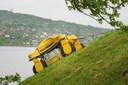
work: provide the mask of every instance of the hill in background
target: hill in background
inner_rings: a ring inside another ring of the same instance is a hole
[[[62,21],[54,21],[50,19],[47,19],[31,15],[18,13],[14,13],[11,11],[0,10],[0,41],[0,46],[36,46],[45,38],[54,34],[60,34],[60,33],[68,35],[74,34],[79,37],[87,36],[87,39],[84,41],[82,42],[87,42],[91,40],[89,36],[88,38],[88,35],[91,35],[107,31],[110,29],[104,28],[95,27],[88,25],[89,26],[83,25]]]
[[[75,52],[61,60],[48,67],[42,71],[35,75],[26,79],[26,80],[20,83],[19,85],[127,85],[128,83],[128,37],[127,39],[128,33],[126,32],[117,31],[113,31],[111,32],[110,32],[96,40],[90,43],[89,45],[82,49],[76,52]]]

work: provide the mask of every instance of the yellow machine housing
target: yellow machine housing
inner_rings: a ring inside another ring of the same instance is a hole
[[[37,73],[42,70],[46,67],[61,59],[67,55],[71,54],[73,52],[78,50],[82,48],[83,46],[82,44],[78,42],[77,37],[74,35],[67,36],[60,34],[56,35],[54,35],[50,37],[47,38],[40,43],[37,47],[35,51],[28,55],[30,56],[28,56],[31,62],[32,60],[34,64],[33,68],[33,72],[36,73]],[[37,59],[40,58],[40,60]]]
[[[81,43],[78,42],[78,38],[74,35],[70,35],[72,36],[67,36],[68,42],[71,42],[74,46],[76,50],[76,51],[82,48],[82,47]]]

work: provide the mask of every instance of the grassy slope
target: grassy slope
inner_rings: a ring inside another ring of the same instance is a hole
[[[128,33],[116,31],[117,32],[113,31],[114,32],[109,33],[95,41],[91,43],[86,47],[85,48],[73,53],[69,56],[55,63],[44,70],[40,72],[34,76],[28,78],[24,81],[19,84],[22,85],[128,85],[128,75],[123,76],[123,72],[127,70],[128,70]]]

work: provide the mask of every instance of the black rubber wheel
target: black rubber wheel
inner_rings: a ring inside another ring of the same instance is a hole
[[[85,46],[85,45],[81,43],[80,43],[83,49]]]
[[[61,45],[59,48],[62,56],[65,57],[66,55],[63,50],[63,47]]]
[[[42,59],[40,60],[44,68],[48,67],[47,66],[46,62]],[[34,74],[38,73],[36,70],[35,65],[33,65],[33,72]]]
[[[47,66],[46,62],[42,59],[40,60],[44,68],[48,67]]]
[[[69,43],[72,49],[72,52],[71,53],[75,51],[76,51],[76,49],[74,45],[70,42]]]
[[[64,47],[60,46],[60,50],[63,57],[64,56],[65,57],[67,55],[69,54],[65,54],[63,50],[63,48]],[[75,47],[70,41],[69,43],[71,47],[72,51],[71,53],[75,51],[76,51]]]
[[[33,65],[33,72],[34,74],[38,73],[35,68],[35,65]]]

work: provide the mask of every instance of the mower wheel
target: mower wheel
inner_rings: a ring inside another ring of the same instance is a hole
[[[33,65],[33,70],[34,74],[38,73],[35,68],[35,65]]]

